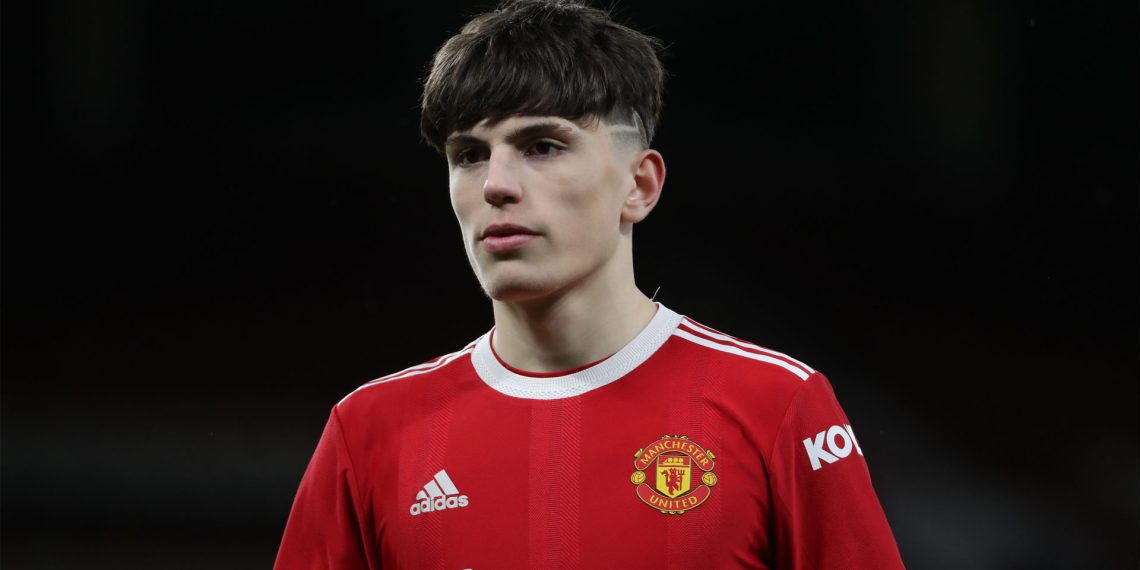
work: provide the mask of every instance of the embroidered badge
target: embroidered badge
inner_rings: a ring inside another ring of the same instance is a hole
[[[708,499],[718,480],[714,471],[715,455],[684,435],[665,435],[660,439],[637,451],[634,456],[634,471],[629,480],[636,486],[636,494],[643,502],[665,514],[681,514],[700,505]]]

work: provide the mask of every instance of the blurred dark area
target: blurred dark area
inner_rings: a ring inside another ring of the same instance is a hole
[[[51,0],[3,6],[0,171],[2,334],[0,561],[4,568],[269,568],[295,491],[331,406],[361,383],[459,348],[492,326],[490,308],[467,264],[448,198],[446,163],[418,139],[418,84],[433,50],[485,4],[345,2],[93,2]],[[794,355],[827,373],[856,428],[904,558],[910,568],[1138,568],[1140,494],[1138,286],[1138,15],[1136,2],[761,3],[668,5],[627,0],[615,3],[616,18],[666,40],[670,78],[658,141],[670,169],[662,203],[636,231],[638,285],[671,308],[741,337]]]

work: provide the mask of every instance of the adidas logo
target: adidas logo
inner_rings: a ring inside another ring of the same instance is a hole
[[[461,494],[446,472],[446,470],[439,470],[416,496],[416,502],[411,505],[410,512],[413,517],[423,513],[469,506],[468,496]]]

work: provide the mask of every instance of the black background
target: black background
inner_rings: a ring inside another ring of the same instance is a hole
[[[445,163],[418,139],[417,83],[433,50],[480,7],[453,2],[120,2],[47,1],[3,6],[3,205],[2,560],[5,568],[269,568],[292,497],[331,406],[360,383],[461,347],[491,326],[490,310],[467,265],[449,203]],[[658,141],[670,169],[662,203],[635,232],[638,284],[672,308],[735,335],[796,355],[829,375],[855,426],[904,558],[912,568],[1136,568],[1138,561],[1137,5],[1133,2],[988,2],[663,4],[625,0],[616,5],[617,18],[667,41],[670,78]]]

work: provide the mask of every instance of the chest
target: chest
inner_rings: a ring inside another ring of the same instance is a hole
[[[367,471],[362,476],[374,532],[387,567],[430,568],[545,568],[618,567],[625,568],[764,567],[770,502],[762,446],[740,419],[717,401],[692,393],[644,395],[625,397],[619,392],[602,397],[530,402],[477,393],[445,396],[406,417],[397,434],[378,435],[379,444],[366,452]]]

